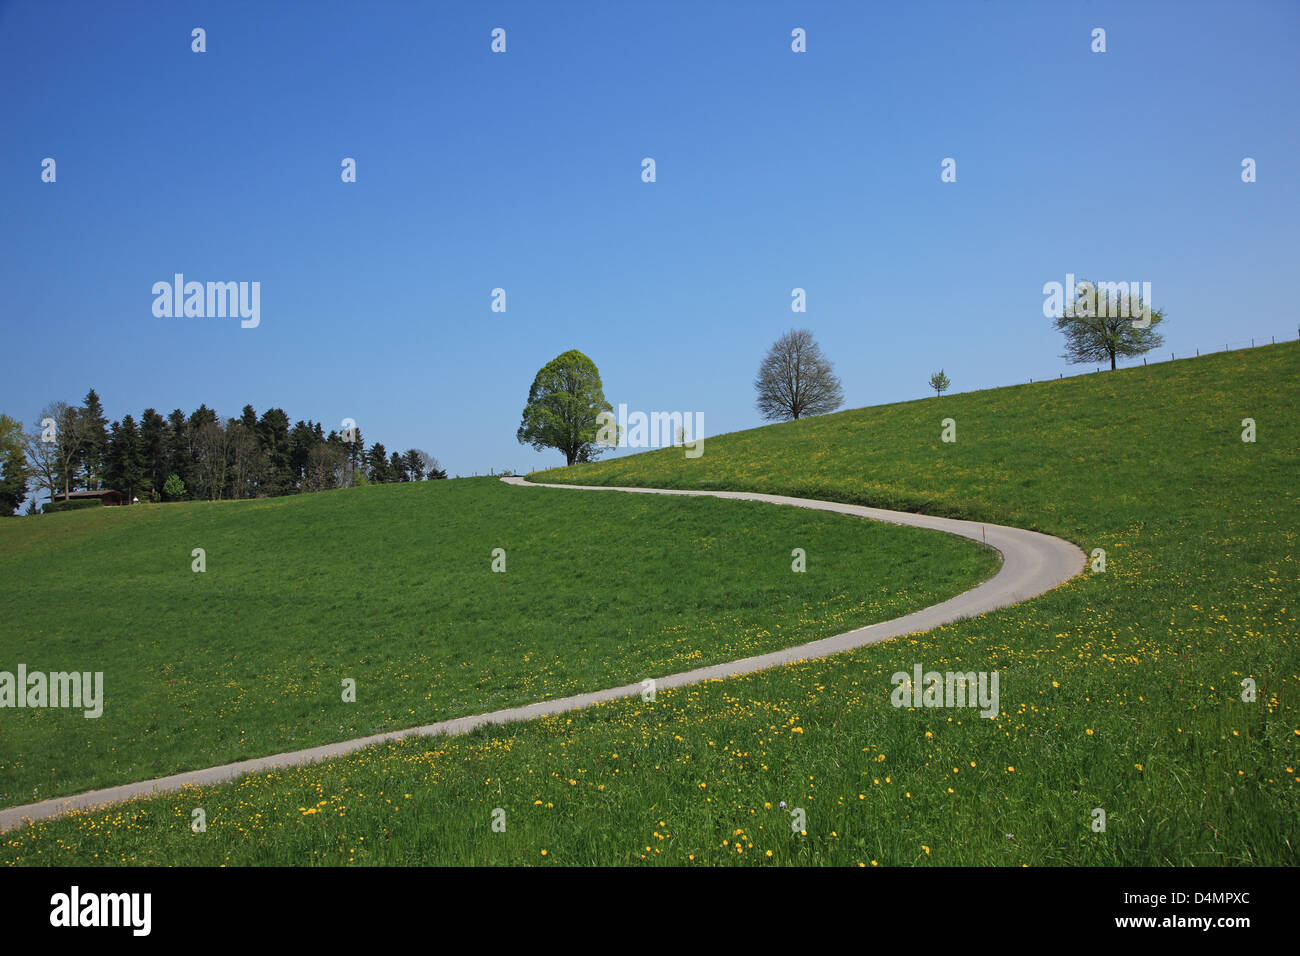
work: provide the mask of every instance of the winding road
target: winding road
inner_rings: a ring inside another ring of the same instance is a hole
[[[1075,545],[1055,537],[1017,528],[816,500],[746,492],[651,489],[647,488],[537,484],[519,477],[504,477],[503,482],[518,486],[573,490],[716,497],[807,508],[945,532],[982,542],[999,551],[1003,561],[997,573],[977,586],[950,599],[911,614],[778,651],[655,678],[656,690],[745,674],[801,660],[823,657],[902,635],[919,632],[1024,601],[1059,586],[1083,571],[1086,555]],[[635,683],[361,738],[122,785],[0,810],[0,832],[74,811],[102,807],[137,798],[226,781],[250,773],[331,759],[380,743],[418,735],[459,735],[485,725],[522,721],[642,694],[642,683]]]

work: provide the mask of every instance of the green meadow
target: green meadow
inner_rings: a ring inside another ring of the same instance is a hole
[[[800,510],[713,500],[507,487],[494,478],[377,486],[258,501],[108,508],[0,522],[0,581],[4,581],[0,641],[0,670],[103,672],[105,713],[95,720],[69,709],[0,709],[0,805],[4,806],[433,722],[635,681],[767,651],[914,611],[972,586],[997,568],[993,552],[952,536]],[[806,574],[790,570],[794,546],[813,556]],[[343,680],[356,681],[356,703],[343,701]],[[203,548],[205,571],[193,571],[193,549]],[[504,549],[504,573],[491,570],[496,548]]]
[[[1105,553],[1106,566],[1016,607],[840,655],[693,686],[456,738],[409,739],[320,765],[269,773],[34,825],[0,836],[0,858],[7,863],[333,864],[950,865],[1296,865],[1300,860],[1300,675],[1297,540],[1300,529],[1300,345],[1289,344],[1146,367],[863,409],[707,439],[699,460],[672,449],[534,475],[542,481],[775,492],[978,519],[1044,530]],[[998,671],[1001,714],[986,720],[969,710],[893,707],[891,675],[920,663],[927,670]],[[558,508],[592,508],[584,494],[506,489],[546,536]],[[766,533],[783,509],[720,501],[715,516],[737,522],[741,540]],[[46,543],[30,544],[26,560],[5,539],[5,580],[20,565],[25,588],[35,588]],[[92,548],[111,516],[67,515],[68,539]],[[345,545],[379,563],[385,551],[363,521]],[[452,543],[485,564],[490,541]],[[618,540],[592,538],[593,553],[617,554]],[[810,631],[829,634],[846,624],[818,618]],[[956,443],[939,440],[945,417],[956,422]],[[146,612],[139,600],[123,605],[123,621]],[[207,813],[207,831],[191,832],[196,807]],[[321,611],[320,626],[337,635],[336,616]],[[398,485],[390,500],[429,493]],[[1242,441],[1245,418],[1255,421],[1255,442]],[[796,584],[782,573],[773,601]],[[656,626],[639,617],[628,626],[654,634]],[[230,529],[231,548],[254,526]],[[173,539],[184,560],[192,534]],[[787,537],[772,556],[786,563]],[[697,545],[672,557],[680,568]],[[764,605],[752,620],[773,619]]]

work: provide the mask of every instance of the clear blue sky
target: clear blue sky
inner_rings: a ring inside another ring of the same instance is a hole
[[[520,447],[514,436],[532,376],[557,353],[577,347],[598,363],[609,401],[635,409],[703,412],[707,436],[754,426],[752,375],[771,340],[793,325],[812,328],[843,380],[848,408],[924,396],[929,373],[943,366],[958,392],[1068,373],[1059,336],[1042,314],[1042,284],[1075,275],[1152,282],[1154,304],[1168,313],[1166,354],[1297,335],[1294,299],[1300,217],[1300,3],[555,3],[0,3],[0,277],[3,281],[0,410],[29,423],[49,400],[78,401],[95,386],[110,417],[207,405],[230,417],[247,403],[334,425],[352,416],[368,442],[430,450],[452,474],[559,464],[563,456]],[[260,281],[262,323],[153,317],[151,286],[179,271],[189,279]],[[807,289],[808,313],[791,314],[790,290]],[[358,160],[358,182],[340,182],[342,157]],[[507,53],[489,52],[492,28],[507,29]],[[957,159],[957,183],[940,183],[942,158]],[[506,288],[508,312],[489,311],[492,288]],[[1107,53],[1090,52],[1092,28],[1107,29]],[[191,28],[207,30],[207,53],[191,53]],[[807,53],[790,51],[792,28],[807,29]],[[41,183],[41,160],[57,159],[57,183]],[[1258,183],[1240,181],[1245,156],[1258,161]],[[644,156],[657,160],[657,183],[640,181]]]

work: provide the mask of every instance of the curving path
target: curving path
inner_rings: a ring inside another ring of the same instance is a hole
[[[542,484],[531,483],[520,477],[503,477],[505,483],[526,487],[712,497],[756,501],[834,512],[863,518],[941,531],[984,542],[1001,554],[1003,562],[997,574],[975,587],[943,602],[904,616],[774,652],[655,678],[657,690],[745,674],[801,660],[821,657],[971,617],[1035,597],[1069,580],[1083,570],[1086,556],[1078,547],[1061,539],[1022,529],[817,500],[760,493]],[[334,758],[377,744],[417,735],[459,735],[485,725],[527,720],[641,694],[642,684],[632,684],[396,731],[93,791],[0,810],[0,832],[34,821],[151,795],[226,781],[249,773]]]

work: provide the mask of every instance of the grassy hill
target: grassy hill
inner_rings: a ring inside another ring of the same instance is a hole
[[[1297,650],[1300,346],[1289,345],[861,410],[712,438],[697,461],[670,450],[541,474],[539,480],[770,491],[969,517],[1041,529],[1106,552],[1107,567],[1015,608],[829,658],[659,694],[656,702],[627,701],[451,740],[409,740],[320,766],[271,774],[27,828],[1,838],[0,858],[8,862],[385,863],[959,864],[1296,865],[1300,814],[1300,655]],[[955,710],[894,708],[890,675],[919,663],[927,669],[1000,671],[1002,713],[991,721]],[[208,833],[189,833],[190,809],[208,810]],[[940,442],[941,419],[956,420],[957,443]],[[1257,442],[1242,442],[1243,417],[1256,420]],[[505,833],[490,826],[496,808],[506,811]],[[1254,700],[1242,700],[1246,677],[1258,688]],[[802,830],[790,826],[796,807],[807,815]]]
[[[0,709],[0,806],[49,797],[622,684],[778,648],[919,609],[969,587],[996,568],[993,552],[951,536],[751,503],[510,488],[488,478],[380,486],[270,500],[106,509],[0,522],[0,567],[5,613],[0,619],[0,670],[104,672],[104,716],[87,720],[80,710]],[[808,573],[792,574],[790,552],[799,545],[813,557]],[[492,549],[506,551],[505,573],[492,572]],[[343,702],[342,680],[356,680],[356,703]],[[194,548],[205,549],[206,571],[192,570]]]

